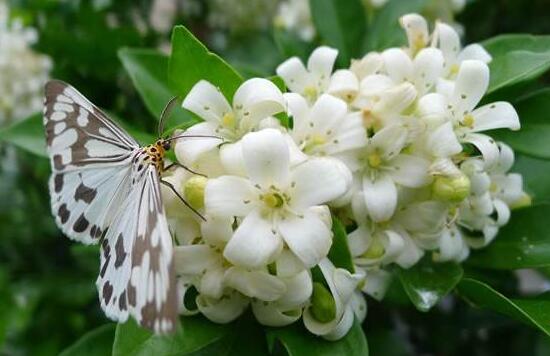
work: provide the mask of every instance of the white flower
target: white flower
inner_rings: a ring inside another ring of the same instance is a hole
[[[199,81],[191,90],[184,100],[182,106],[202,118],[205,122],[197,124],[185,131],[186,135],[207,135],[221,137],[227,142],[234,142],[247,133],[257,129],[261,121],[277,113],[285,111],[285,103],[282,93],[273,83],[265,79],[254,78],[244,82],[237,90],[234,95],[231,106],[217,87],[204,80]],[[192,164],[203,154],[214,149],[221,144],[219,138],[187,139],[179,139],[176,144],[175,151],[179,161],[188,164]]]
[[[288,0],[280,2],[278,12],[274,20],[276,26],[291,31],[296,32],[301,39],[305,41],[311,41],[314,37],[316,32],[312,22],[310,9],[308,0]]]
[[[367,138],[360,113],[348,113],[346,102],[332,96],[324,94],[317,99],[312,107],[308,106],[306,99],[296,93],[288,93],[284,95],[293,119],[293,127],[289,131],[294,141],[303,152],[309,155],[322,156],[337,156],[347,151],[363,147],[367,142]]]
[[[324,259],[318,263],[333,300],[334,309],[330,311],[334,314],[332,319],[327,321],[323,320],[319,320],[319,315],[315,315],[315,309],[316,295],[313,296],[313,303],[311,307],[305,309],[303,316],[304,323],[307,329],[314,334],[321,336],[329,340],[336,340],[342,338],[349,330],[353,324],[354,318],[357,317],[361,323],[366,314],[366,305],[359,294],[357,294],[357,287],[364,278],[364,275],[360,273],[353,273],[341,268],[336,268],[329,259]],[[322,294],[316,298],[331,298],[326,294]],[[326,291],[326,287],[319,285],[319,288]]]
[[[322,46],[314,50],[309,57],[307,65],[307,69],[298,57],[293,57],[287,60],[278,66],[276,70],[277,74],[283,79],[286,85],[291,91],[302,95],[307,98],[309,102],[313,102],[322,94],[326,92],[329,84],[333,68],[338,52],[338,51],[330,47]]]
[[[232,176],[224,176],[209,180],[206,190],[205,202],[207,215],[235,216],[243,219],[224,251],[224,256],[235,265],[252,268],[265,265],[273,261],[282,249],[284,241],[291,251],[299,257],[306,266],[310,267],[314,265],[327,254],[331,244],[332,233],[313,208],[339,197],[348,190],[350,182],[350,174],[340,162],[325,158],[318,158],[309,160],[295,167],[290,167],[288,146],[283,135],[275,129],[267,129],[244,136],[242,140],[242,154],[247,178]]]
[[[408,132],[402,125],[393,125],[384,128],[376,133],[369,141],[368,145],[357,154],[356,168],[362,185],[360,189],[363,195],[369,216],[376,222],[388,221],[392,216],[397,205],[398,191],[396,183],[411,188],[421,187],[431,182],[428,173],[429,162],[422,157],[404,153],[402,151],[406,145]]]

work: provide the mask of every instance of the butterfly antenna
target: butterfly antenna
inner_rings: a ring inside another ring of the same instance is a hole
[[[175,106],[179,104],[181,97],[177,96],[175,96],[170,99],[166,105],[161,113],[159,121],[158,132],[158,137],[161,138],[164,132],[164,128],[165,120],[169,117]]]

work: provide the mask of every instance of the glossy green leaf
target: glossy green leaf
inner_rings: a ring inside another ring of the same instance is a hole
[[[181,325],[173,335],[155,335],[145,329],[138,327],[135,322],[130,321],[117,327],[112,356],[142,355],[252,355],[265,353],[266,347],[261,327],[247,315],[230,324],[217,324],[210,321],[201,316],[187,317],[181,318]]]
[[[185,96],[198,81],[202,80],[206,80],[219,87],[226,98],[232,99],[234,93],[238,87],[242,82],[242,77],[228,64],[223,59],[211,52],[189,31],[183,26],[176,26],[173,31],[172,40],[172,53],[169,62],[169,68],[168,72],[171,86],[178,95]]]
[[[102,356],[111,354],[112,347],[115,334],[116,324],[107,324],[87,333],[76,342],[62,352],[59,356]]]
[[[310,0],[310,6],[312,19],[319,34],[327,45],[337,48],[339,52],[338,62],[343,66],[349,65],[350,59],[360,55],[358,44],[362,43],[367,25],[366,26],[365,10],[360,0]]]
[[[514,105],[518,113],[522,127],[519,131],[501,130],[494,132],[494,138],[503,141],[513,147],[515,151],[541,158],[550,159],[550,140],[547,139],[550,137],[550,118],[547,113],[550,113],[550,88],[546,88],[529,95],[515,102]]]
[[[508,269],[513,269],[550,266],[550,231],[545,223],[550,215],[550,205],[545,204],[541,205],[536,205],[514,211],[508,224],[502,227],[495,240],[487,247],[472,254],[467,262],[483,268]]]
[[[160,116],[167,103],[177,94],[169,88],[167,73],[168,63],[168,57],[155,50],[145,49],[135,49],[123,48],[118,53],[119,57],[137,90],[149,111],[156,120],[160,119]],[[191,116],[181,108],[174,108],[172,113],[175,120],[180,124],[191,120]]]
[[[332,244],[328,256],[335,266],[341,268],[345,268],[353,274],[355,270],[350,250],[347,241],[347,234],[345,228],[338,218],[333,217],[332,222],[333,220],[332,229],[333,233],[333,237]]]
[[[409,269],[397,268],[397,274],[405,291],[416,308],[421,311],[427,311],[435,305],[455,287],[462,277],[463,273],[462,267],[459,264],[451,262],[443,263],[435,263],[426,257]]]
[[[365,52],[374,50],[378,51],[393,47],[406,45],[406,36],[405,32],[401,27],[399,23],[399,18],[407,13],[420,12],[426,4],[426,0],[392,0],[387,2],[385,6],[377,13],[372,23],[367,32],[366,39],[363,50]]]
[[[512,299],[508,298],[484,283],[471,278],[464,278],[457,287],[459,295],[471,303],[481,308],[492,310],[528,324],[536,328],[550,336],[550,297],[547,293],[536,298],[528,299]]]
[[[25,119],[16,122],[4,129],[0,130],[0,140],[14,145],[22,149],[42,157],[47,157],[45,135],[42,119],[42,114],[34,114]]]
[[[368,356],[368,347],[366,338],[359,322],[355,320],[353,326],[345,337],[336,341],[327,341],[308,332],[299,322],[283,328],[269,328],[267,332],[267,336],[270,352],[273,352],[276,348],[277,343],[280,343],[289,356]]]
[[[490,64],[491,75],[488,93],[525,81],[531,80],[541,75],[550,68],[550,36],[539,36],[519,34],[503,35],[495,37],[481,43],[489,52],[494,57]]]
[[[548,179],[547,175],[550,170],[550,160],[544,160],[520,154],[516,154],[514,166],[511,171],[519,173],[523,176],[524,188],[528,194],[530,194],[534,204],[546,203],[550,203],[550,179]]]

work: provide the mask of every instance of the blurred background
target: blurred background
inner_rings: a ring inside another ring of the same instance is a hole
[[[157,124],[138,95],[118,56],[118,50],[124,47],[155,48],[164,53],[170,52],[170,33],[174,24],[184,24],[212,50],[227,60],[244,76],[272,76],[277,65],[289,56],[296,55],[305,58],[320,41],[311,20],[307,1],[285,0],[88,0],[64,1],[48,0],[10,1],[0,0],[0,134],[16,123],[40,111],[42,86],[46,78],[57,78],[72,84],[92,101],[113,115],[126,127],[153,134]],[[99,258],[97,248],[73,243],[58,231],[50,212],[47,184],[50,170],[48,160],[37,154],[41,149],[27,139],[24,131],[37,129],[23,126],[18,137],[4,137],[0,145],[0,355],[55,355],[73,343],[84,333],[108,322],[99,308],[95,286]],[[469,307],[463,300],[450,297],[429,313],[419,313],[396,285],[383,304],[369,299],[369,312],[364,325],[372,355],[495,355],[550,355],[550,345],[540,332],[496,314]],[[465,43],[477,42],[504,33],[550,34],[550,2],[546,0],[495,0],[491,1],[415,0],[363,0],[366,18],[370,24],[392,4],[393,18],[414,9],[431,20],[441,19],[452,24],[461,31]],[[543,291],[547,286],[545,274],[550,272],[543,270],[520,280],[515,272],[482,272],[499,290],[513,295],[523,288]]]

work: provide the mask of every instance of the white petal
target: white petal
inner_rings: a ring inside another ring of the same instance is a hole
[[[438,127],[433,131],[429,135],[426,144],[426,146],[429,152],[436,157],[449,157],[456,154],[460,153],[462,151],[462,147],[454,131],[453,126],[450,122],[446,122]]]
[[[220,262],[219,268],[215,268],[207,270],[202,277],[199,284],[197,288],[200,294],[208,297],[218,299],[222,297],[225,286],[223,280],[225,271]]]
[[[390,78],[396,83],[400,83],[404,81],[413,81],[413,64],[409,56],[401,49],[395,48],[391,48],[382,52],[382,56],[384,60],[386,70]]]
[[[348,236],[348,245],[351,253],[353,257],[359,256],[365,253],[370,245],[371,239],[371,233],[369,229],[366,224],[361,224],[352,232]]]
[[[496,214],[497,214],[496,224],[499,226],[502,226],[507,224],[510,218],[511,212],[510,214],[510,209],[506,203],[496,198],[493,202]]]
[[[175,269],[178,274],[186,274],[195,275],[203,273],[207,269],[217,266],[219,258],[215,251],[208,246],[204,245],[192,245],[188,246],[174,246],[174,261]]]
[[[314,266],[323,258],[327,255],[331,245],[332,233],[330,230],[316,214],[308,210],[306,210],[301,217],[293,216],[287,216],[285,220],[280,220],[278,226],[279,231],[289,248],[304,264],[308,268]]]
[[[400,210],[396,215],[396,219],[402,227],[411,232],[428,232],[441,230],[446,221],[448,211],[445,203],[436,201],[423,201],[409,204]]]
[[[350,69],[358,78],[358,79],[362,79],[369,75],[374,74],[382,68],[384,64],[383,60],[380,54],[375,52],[370,52],[361,59],[359,60],[353,60],[352,58]]]
[[[451,100],[455,115],[459,116],[459,117],[465,113],[472,111],[479,102],[487,90],[489,82],[489,68],[485,63],[477,60],[466,60],[461,63],[459,71],[456,78],[453,96]]]
[[[226,174],[232,175],[241,176],[245,177],[247,175],[242,150],[242,141],[238,141],[233,143],[227,143],[220,146],[219,154],[221,163]]]
[[[395,259],[395,263],[402,267],[407,269],[411,267],[419,261],[424,255],[424,251],[417,246],[409,236],[405,234],[401,234],[402,237],[405,243],[404,247],[401,254]]]
[[[507,145],[499,141],[498,145],[500,149],[500,153],[497,166],[495,172],[504,173],[508,172],[512,167],[514,163],[514,153],[512,149]]]
[[[350,306],[358,322],[361,323],[365,320],[367,312],[367,306],[366,301],[364,297],[361,292],[357,291],[356,291],[352,297],[350,301]]]
[[[284,310],[280,309],[278,303],[270,303],[259,301],[253,301],[252,306],[252,310],[257,320],[260,324],[269,326],[274,327],[279,327],[291,324],[297,320],[301,317],[301,308],[297,308],[296,310]]]
[[[435,44],[442,52],[445,59],[445,63],[447,71],[449,71],[451,66],[456,63],[457,57],[461,46],[460,42],[460,38],[457,32],[450,26],[442,22],[437,22],[433,35]]]
[[[394,213],[397,203],[397,189],[391,177],[381,174],[372,182],[366,173],[363,178],[363,192],[366,205],[370,216],[376,222],[381,222],[388,221]]]
[[[392,113],[401,113],[413,103],[417,95],[417,92],[415,88],[411,83],[405,82],[386,90],[382,93],[379,101],[374,104],[372,111],[383,117]]]
[[[307,121],[309,117],[309,105],[306,99],[302,95],[295,93],[285,93],[284,95],[288,108],[288,114],[293,117],[293,131],[295,132],[300,131],[302,127],[307,127]]]
[[[300,59],[296,57],[292,57],[281,64],[277,67],[276,71],[277,75],[281,77],[285,83],[288,88],[292,91],[298,93],[302,93],[305,87],[309,85],[309,74]]]
[[[352,100],[357,95],[359,88],[359,81],[355,74],[350,70],[341,69],[336,71],[332,76],[327,92],[333,95],[335,95],[345,100]]]
[[[181,302],[179,306],[179,313],[185,316],[195,315],[200,312],[199,311],[198,309],[188,309],[183,301],[185,300],[187,292],[191,290],[192,284],[187,281],[186,279],[182,278],[178,278],[178,282],[177,286],[178,290],[178,297]]]
[[[330,341],[335,341],[340,339],[346,335],[352,327],[354,320],[354,315],[353,310],[349,307],[347,307],[344,312],[344,313],[339,321],[336,325],[329,333],[322,335],[324,338]]]
[[[366,281],[362,290],[367,294],[379,301],[383,299],[391,283],[393,278],[393,274],[385,270],[381,269],[374,269],[372,270],[368,270],[367,274]]]
[[[248,175],[253,182],[265,188],[274,185],[277,187],[286,187],[289,176],[289,150],[286,144],[286,140],[279,130],[271,129],[265,129],[260,131],[249,133],[242,138],[242,151],[244,162]]]
[[[365,77],[360,83],[360,91],[361,95],[367,96],[371,96],[379,94],[383,91],[394,86],[394,84],[391,78],[385,75],[376,74],[372,74]]]
[[[430,180],[428,173],[428,169],[430,165],[429,161],[423,158],[416,156],[404,154],[401,154],[392,159],[390,163],[393,169],[388,173],[396,183],[400,184],[407,187],[416,188],[429,184]]]
[[[202,314],[210,320],[216,323],[228,323],[239,317],[244,311],[248,305],[248,299],[237,293],[232,293],[229,297],[217,299],[208,298],[208,297],[200,295],[196,299],[198,308]]]
[[[254,78],[246,81],[238,88],[234,96],[233,101],[234,113],[240,114],[241,124],[244,128],[253,128],[260,120],[280,112],[285,111],[285,101],[281,92],[275,84],[267,79],[259,78]]]
[[[204,80],[202,80],[195,84],[182,103],[182,107],[194,113],[206,121],[216,124],[220,123],[222,117],[227,113],[233,112],[232,111],[231,107],[219,89],[210,83]]]
[[[222,217],[218,216],[208,216],[207,220],[201,222],[201,234],[206,243],[214,246],[223,247],[229,240],[233,234],[232,224],[234,220],[232,216],[226,216]]]
[[[312,280],[309,270],[303,270],[303,271],[289,278],[283,280],[286,285],[286,293],[277,300],[278,305],[286,309],[291,309],[302,306],[307,303],[311,296],[313,287]]]
[[[329,143],[325,144],[325,150],[328,155],[336,155],[342,152],[362,148],[367,144],[367,135],[363,124],[362,115],[360,112],[354,112],[345,116],[337,126],[335,135],[333,134],[332,139]]]
[[[199,157],[204,153],[213,149],[222,143],[221,139],[213,138],[204,138],[200,137],[194,138],[184,138],[177,139],[175,146],[174,151],[179,162],[186,165],[192,166]],[[212,136],[218,135],[215,131],[217,126],[210,122],[204,122],[195,125],[186,130],[183,134],[187,136],[199,135]]]
[[[253,298],[257,298],[263,301],[274,301],[281,297],[286,291],[286,285],[279,279],[266,272],[260,271],[249,271],[236,267],[231,267],[226,271],[224,279],[226,285],[235,289],[247,296]]]
[[[351,174],[345,165],[335,159],[325,158],[315,158],[301,164],[292,171],[291,185],[292,187],[290,193],[292,199],[291,203],[293,207],[301,209],[326,203],[343,195],[348,189],[351,184]]]
[[[459,61],[470,60],[479,60],[485,63],[489,63],[492,59],[491,55],[479,44],[471,44],[463,48],[463,50],[459,53],[458,58]]]
[[[311,126],[310,131],[314,131],[323,134],[327,131],[334,128],[343,118],[347,112],[347,104],[342,100],[328,94],[324,94],[319,97],[312,107],[310,112],[308,125]]]
[[[315,75],[315,80],[320,83],[321,83],[320,87],[326,89],[335,62],[338,54],[337,50],[326,46],[322,46],[315,49],[311,54],[308,60],[307,67],[310,72]]]
[[[447,98],[452,98],[455,86],[455,81],[453,80],[448,80],[443,78],[439,78],[436,85],[436,92],[440,94],[445,96]]]
[[[413,49],[417,48],[419,44],[424,47],[428,42],[429,35],[428,30],[428,25],[424,17],[414,13],[410,13],[403,16],[399,19],[400,24],[406,32],[408,40],[409,47]]]
[[[507,102],[495,102],[497,103],[488,104],[476,109],[471,113],[474,118],[474,125],[472,131],[474,132],[478,132],[495,129],[506,128],[513,130],[520,130],[520,121],[517,112],[511,104]]]
[[[467,133],[461,141],[472,143],[481,153],[485,162],[485,167],[490,167],[494,165],[497,161],[499,156],[499,151],[498,146],[494,140],[490,137],[482,134],[472,133]]]
[[[423,48],[416,56],[413,63],[414,83],[420,95],[427,92],[429,90],[436,84],[438,78],[442,75],[443,69],[443,63],[444,61],[443,56],[440,50],[433,48]]]
[[[231,216],[246,216],[254,206],[254,203],[257,199],[257,191],[248,180],[240,177],[230,176],[224,176],[208,180],[205,190],[205,208],[208,215]]]
[[[463,239],[457,229],[455,227],[443,230],[440,238],[439,247],[439,253],[435,255],[435,259],[439,262],[454,261],[460,262],[461,257],[463,254],[463,250],[467,248]]]
[[[251,211],[243,220],[226,246],[224,252],[224,257],[233,264],[249,268],[257,268],[271,263],[276,255],[282,247],[282,242],[280,238],[274,231],[271,222],[266,220],[262,217],[261,213],[259,209]]]
[[[426,121],[431,125],[436,125],[444,122],[448,120],[447,100],[445,96],[441,94],[437,93],[430,93],[423,96],[418,100],[417,109],[417,113],[422,119]]]
[[[391,125],[384,128],[376,133],[372,138],[369,144],[372,148],[378,150],[381,154],[383,159],[387,160],[392,158],[399,154],[404,147],[406,143],[407,135],[407,130],[401,125]]]
[[[277,276],[283,278],[289,278],[294,276],[300,273],[306,269],[302,262],[298,259],[294,253],[287,249],[283,249],[278,257],[276,261]]]

